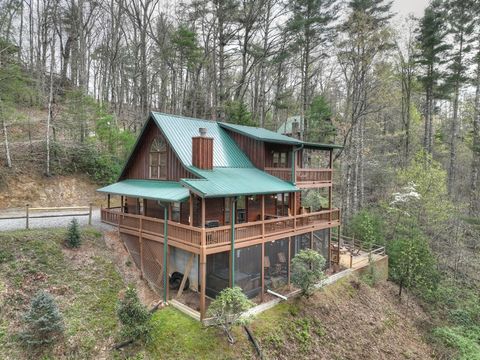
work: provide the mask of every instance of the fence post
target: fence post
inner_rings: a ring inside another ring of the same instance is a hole
[[[90,201],[89,206],[89,212],[88,225],[91,225],[92,223],[92,204]]]
[[[29,229],[29,204],[26,204],[26,229]]]

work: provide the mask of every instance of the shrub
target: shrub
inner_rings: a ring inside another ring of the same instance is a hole
[[[368,285],[372,287],[374,287],[378,282],[380,278],[380,275],[376,267],[374,262],[373,261],[372,256],[370,253],[368,260],[369,261],[368,266],[364,274],[362,275],[361,279]]]
[[[36,294],[31,301],[30,306],[23,318],[26,326],[21,334],[21,339],[29,346],[40,346],[51,343],[63,334],[64,328],[62,315],[53,297],[48,293],[40,289]]]
[[[208,309],[208,315],[214,318],[218,326],[224,330],[230,343],[234,343],[235,341],[231,333],[232,326],[241,323],[241,314],[252,307],[253,303],[245,296],[240,287],[234,287],[232,288],[226,288],[219,293],[214,301],[210,305]]]
[[[351,220],[349,227],[349,232],[357,238],[361,240],[364,248],[369,249],[375,244],[384,244],[385,240],[385,235],[383,231],[384,225],[383,219],[376,213],[372,211],[366,210],[362,210],[354,216]]]
[[[73,248],[77,248],[80,246],[81,242],[81,236],[77,219],[73,218],[70,223],[68,229],[67,235],[66,242],[67,247]]]
[[[129,286],[126,290],[124,296],[119,301],[117,307],[117,315],[122,325],[121,333],[122,337],[132,340],[144,339],[148,336],[149,330],[149,325],[150,313],[146,307],[139,300],[136,289],[132,286]]]
[[[317,283],[324,277],[323,269],[325,265],[325,258],[317,252],[311,249],[306,249],[301,251],[292,259],[292,283],[301,289],[302,295],[308,297],[313,294],[314,286]]]

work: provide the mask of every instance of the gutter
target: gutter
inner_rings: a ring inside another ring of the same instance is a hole
[[[292,157],[291,174],[292,184],[296,186],[295,166],[296,162],[296,153],[304,148],[304,144],[301,144],[300,147],[294,148],[292,152]]]

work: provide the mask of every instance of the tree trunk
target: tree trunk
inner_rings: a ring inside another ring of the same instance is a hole
[[[53,102],[53,80],[55,52],[55,37],[53,34],[51,41],[51,51],[50,74],[49,91],[48,106],[48,110],[46,132],[46,176],[50,176],[50,126],[52,118]]]
[[[470,214],[477,217],[480,212],[480,193],[479,195],[480,187],[480,49],[477,57],[476,82],[476,90],[474,107],[473,134],[471,176],[471,195]],[[480,48],[480,36],[477,43]]]
[[[4,138],[4,143],[6,155],[6,159],[7,167],[10,168],[12,167],[11,157],[10,154],[9,143],[8,139],[7,128],[5,120],[2,115],[2,123]]]
[[[459,103],[460,81],[460,77],[462,74],[463,48],[463,33],[461,33],[460,36],[459,50],[458,55],[456,61],[455,59],[457,69],[454,89],[453,110],[453,116],[451,125],[450,144],[450,162],[448,174],[448,190],[450,197],[453,193],[454,187],[456,179],[456,145],[458,134],[458,113]]]

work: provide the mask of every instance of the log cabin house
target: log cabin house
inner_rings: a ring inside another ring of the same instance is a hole
[[[241,287],[246,295],[260,302],[264,300],[268,289],[280,292],[290,284],[290,260],[303,248],[314,248],[326,258],[328,268],[339,261],[338,248],[332,242],[332,232],[340,229],[340,210],[332,207],[332,153],[339,145],[310,143],[264,129],[152,112],[146,123],[117,182],[97,191],[107,194],[107,208],[101,208],[102,221],[118,226],[119,234],[143,276],[165,299],[180,298],[203,319],[210,300],[226,287],[235,285]],[[308,207],[304,206],[305,193],[312,189],[325,192],[323,207],[318,201]],[[113,207],[115,200],[120,206]]]

